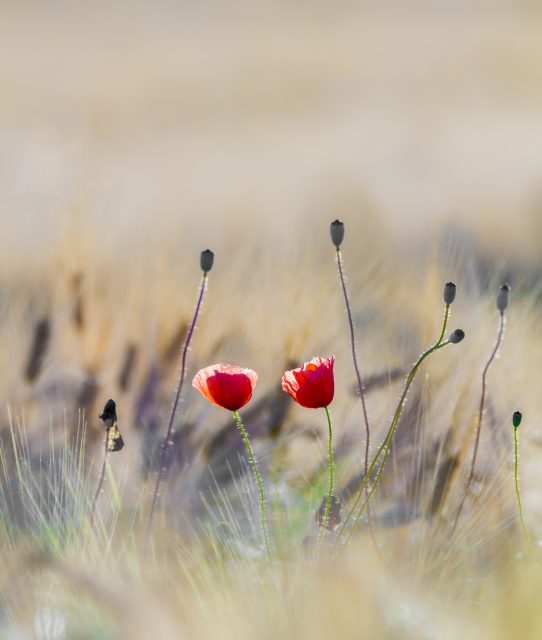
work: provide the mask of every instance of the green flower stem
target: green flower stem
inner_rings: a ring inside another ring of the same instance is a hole
[[[527,548],[531,549],[531,541],[525,524],[522,504],[520,496],[518,466],[519,468],[519,445],[518,428],[514,428],[514,472],[515,488],[522,531]]]
[[[325,511],[323,520],[320,529],[315,550],[315,557],[317,556],[322,540],[328,525],[330,508],[334,489],[334,470],[333,459],[332,422],[328,407],[324,407],[326,414],[328,425],[328,458],[329,480],[329,485]]]
[[[329,480],[329,484],[324,517],[320,526],[319,532],[314,550],[312,563],[315,564],[318,558],[322,541],[328,526],[330,509],[334,488],[334,476],[333,453],[333,447],[332,424],[329,408],[327,406],[323,408],[325,409],[328,425],[328,458]]]
[[[406,380],[404,389],[399,401],[386,437],[380,446],[368,469],[367,473],[364,478],[360,486],[354,502],[337,535],[334,546],[338,546],[341,538],[352,516],[356,510],[362,498],[366,486],[382,454],[382,461],[373,486],[368,492],[354,519],[354,521],[348,533],[345,543],[348,543],[363,512],[379,483],[390,451],[392,440],[398,425],[407,395],[418,370],[427,357],[439,349],[449,344],[449,341],[443,341],[449,317],[449,305],[446,305],[442,329],[439,337],[434,345],[421,354],[408,375]]]
[[[251,444],[248,434],[243,424],[238,411],[234,411],[233,413],[237,426],[246,446],[254,475],[258,485],[260,496],[261,529],[269,562],[271,559],[271,547],[266,524],[266,510],[265,497],[263,485]]]

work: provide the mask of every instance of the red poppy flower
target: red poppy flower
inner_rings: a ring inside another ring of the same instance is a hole
[[[308,408],[321,408],[326,407],[332,402],[334,395],[334,376],[333,369],[335,356],[328,358],[315,357],[309,363],[304,363],[302,367],[285,372],[282,378],[282,389],[289,394],[302,406]]]
[[[200,370],[193,379],[192,384],[207,400],[216,405],[235,412],[249,402],[258,380],[256,372],[250,369],[228,364],[215,364]]]

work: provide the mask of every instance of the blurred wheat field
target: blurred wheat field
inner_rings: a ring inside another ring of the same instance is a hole
[[[0,484],[0,638],[266,638],[279,633],[288,638],[540,638],[538,541],[542,536],[539,372],[542,366],[541,332],[542,14],[536,3],[312,3],[144,3],[84,6],[30,3],[0,5]],[[427,360],[410,391],[380,488],[371,502],[375,544],[364,525],[337,560],[309,568],[302,540],[316,531],[315,512],[326,492],[325,416],[296,406],[280,389],[281,372],[318,354],[336,356],[334,418],[338,493],[346,504],[359,483],[365,434],[350,353],[347,321],[328,226],[337,216],[347,223],[343,251],[375,451],[385,435],[410,365],[437,338],[442,319],[442,285],[452,279],[459,286],[449,328],[463,327],[466,339]],[[189,356],[188,377],[212,362],[234,362],[255,369],[261,378],[251,403],[242,411],[266,482],[276,560],[267,573],[259,544],[257,495],[231,418],[184,386],[150,553],[142,551],[145,524],[186,333],[196,300],[201,249],[214,250],[215,264]],[[491,369],[476,478],[455,537],[448,534],[465,486],[481,389],[481,372],[497,337],[496,290],[505,280],[513,287],[503,343]],[[110,457],[94,523],[88,516],[103,458],[103,426],[98,416],[108,398],[115,398],[126,448]],[[536,549],[527,555],[519,528],[513,483],[512,412],[522,410],[520,479],[527,524]]]

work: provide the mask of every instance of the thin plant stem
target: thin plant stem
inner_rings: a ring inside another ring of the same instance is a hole
[[[267,556],[269,561],[271,560],[271,546],[267,529],[266,520],[266,504],[263,483],[261,478],[248,434],[243,424],[238,411],[234,411],[233,414],[238,428],[247,449],[250,461],[259,490],[260,498],[260,521],[263,538]]]
[[[330,509],[334,488],[334,474],[333,451],[333,446],[332,423],[328,406],[324,407],[326,414],[328,426],[328,463],[329,481],[328,492],[323,520],[321,524],[314,552],[313,562],[315,562],[318,556],[323,537],[328,526]]]
[[[363,512],[379,483],[388,457],[391,449],[391,444],[400,419],[407,395],[418,370],[427,357],[437,350],[449,344],[449,341],[443,341],[449,317],[449,305],[446,305],[442,329],[439,337],[435,344],[424,352],[420,356],[413,366],[406,379],[405,386],[394,414],[387,434],[374,457],[360,486],[355,500],[336,537],[335,546],[339,545],[341,537],[360,502],[369,480],[382,454],[382,461],[372,488],[367,493],[366,497],[358,511],[348,533],[345,544],[349,541]]]
[[[159,467],[148,519],[145,540],[145,549],[149,545],[154,515],[158,502],[160,486],[166,471],[167,465],[167,456],[173,430],[174,421],[177,409],[180,399],[186,373],[186,364],[187,356],[190,344],[196,325],[207,283],[207,272],[203,272],[196,306],[193,318],[188,331],[182,350],[181,365],[178,383],[172,408],[168,423],[165,440],[162,444],[162,448]]]
[[[336,250],[337,258],[337,262],[340,278],[343,293],[346,307],[350,333],[350,338],[352,357],[362,409],[365,426],[366,438],[364,461],[364,473],[366,476],[369,466],[370,438],[370,427],[366,405],[364,388],[358,364],[355,341],[354,327],[350,303],[345,280],[342,256],[339,246]]]
[[[94,520],[94,515],[97,501],[102,489],[105,476],[107,460],[108,452],[107,448],[108,442],[108,434],[106,429],[105,442],[104,453],[104,457],[101,471],[96,491],[94,497],[91,509],[91,522],[95,521]]]
[[[469,490],[474,479],[475,472],[475,468],[479,446],[485,403],[487,384],[487,374],[492,363],[495,358],[501,343],[504,331],[505,323],[505,317],[504,312],[500,311],[500,321],[497,339],[496,343],[483,370],[482,377],[482,388],[479,407],[475,439],[470,468],[463,496],[455,517],[454,523],[451,532],[451,536],[454,536],[462,511],[464,507]]]
[[[519,443],[518,428],[514,428],[514,472],[515,488],[519,512],[520,521],[523,535],[527,548],[527,549],[531,550],[531,540],[526,527],[524,517],[519,486]]]

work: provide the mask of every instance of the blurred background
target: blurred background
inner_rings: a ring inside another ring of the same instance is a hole
[[[49,252],[70,219],[93,253],[113,254],[120,265],[138,265],[143,255],[175,251],[180,258],[188,248],[219,243],[227,230],[233,247],[268,238],[272,228],[276,257],[307,234],[310,221],[337,215],[361,217],[370,226],[378,223],[401,244],[423,246],[444,219],[467,225],[483,239],[494,238],[510,249],[536,257],[540,202],[542,70],[541,12],[538,2],[503,1],[441,2],[231,2],[93,3],[92,7],[65,3],[2,3],[0,27],[0,132],[0,201],[2,256],[17,245],[20,261],[36,263]],[[138,254],[125,249],[136,241]]]
[[[459,285],[450,328],[465,328],[465,343],[445,349],[428,362],[410,394],[384,483],[374,504],[375,530],[388,560],[429,579],[435,599],[457,576],[467,604],[497,557],[513,555],[518,545],[513,487],[510,418],[515,409],[524,411],[522,477],[529,525],[536,540],[542,536],[540,371],[542,367],[542,6],[535,0],[328,2],[319,1],[119,2],[0,2],[0,448],[3,478],[0,495],[6,530],[13,525],[13,549],[24,531],[40,547],[44,528],[68,537],[64,505],[50,527],[49,498],[56,495],[41,455],[67,432],[79,438],[86,423],[89,458],[75,468],[74,512],[84,517],[102,459],[103,426],[97,417],[108,397],[115,398],[126,448],[114,458],[99,507],[112,538],[138,529],[128,509],[147,506],[179,366],[179,355],[198,293],[200,251],[209,247],[217,256],[194,341],[161,507],[169,507],[169,524],[183,524],[202,509],[201,493],[240,477],[242,451],[229,415],[206,403],[188,384],[197,369],[215,362],[234,362],[257,370],[261,380],[244,414],[272,496],[278,505],[275,535],[298,553],[324,491],[325,415],[299,409],[279,388],[282,371],[318,355],[336,354],[336,397],[333,405],[339,493],[346,499],[358,479],[364,432],[350,357],[348,331],[328,223],[338,217],[347,224],[343,250],[375,447],[387,430],[406,369],[438,335],[443,312],[442,283],[452,279]],[[512,284],[512,298],[501,356],[492,367],[476,482],[451,560],[446,529],[464,484],[451,480],[464,477],[480,395],[480,374],[497,336],[496,290],[504,280]],[[341,611],[351,585],[351,615],[381,575],[340,564],[332,577],[335,608],[327,593],[313,604],[328,626],[309,616],[282,624],[315,625],[324,636],[352,637]],[[93,575],[97,556],[103,561],[101,580],[110,586],[111,564],[89,533],[73,554]],[[168,550],[175,541],[180,576],[205,564],[168,535],[161,539]],[[387,578],[369,609],[377,630],[391,597]],[[494,598],[492,639],[514,633],[498,616],[507,591]],[[233,523],[250,532],[250,514],[239,505],[239,487],[231,492]],[[17,457],[10,448],[15,430],[31,479],[14,481]],[[387,637],[438,637],[404,632],[402,605],[389,609],[403,631]],[[482,638],[464,610],[465,631]],[[211,594],[216,582],[212,557],[208,577]],[[194,607],[193,629],[200,631],[199,607]],[[456,471],[439,484],[445,465]],[[117,595],[125,590],[122,574],[115,584]],[[130,555],[128,576],[139,565]],[[130,637],[146,637],[143,624]],[[240,584],[250,594],[242,569]]]

